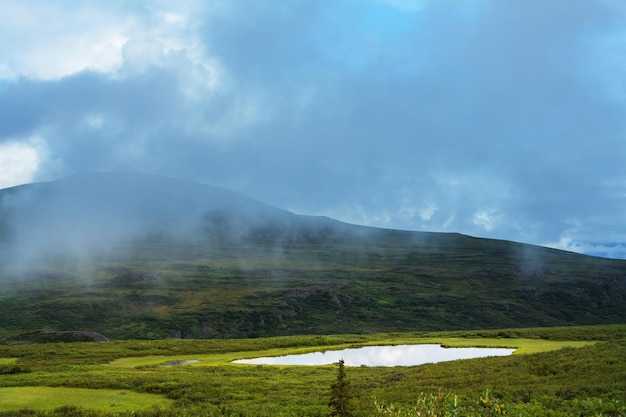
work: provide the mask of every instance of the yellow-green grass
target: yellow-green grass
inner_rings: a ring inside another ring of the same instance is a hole
[[[514,354],[527,354],[544,352],[556,350],[567,347],[582,347],[598,343],[595,341],[559,341],[536,339],[497,339],[478,339],[456,338],[449,338],[447,339],[432,339],[431,343],[438,343],[446,347],[466,347],[505,348],[515,348]]]
[[[102,411],[119,412],[146,409],[153,407],[168,408],[173,405],[173,400],[168,399],[161,395],[141,393],[123,390],[93,389],[36,386],[29,386],[25,387],[14,387],[0,388],[0,411],[12,411],[24,409],[51,410],[64,406],[76,406],[82,408]]]
[[[401,338],[399,339],[388,339],[355,344],[342,344],[327,346],[316,346],[292,348],[277,348],[265,350],[236,352],[212,354],[196,354],[169,356],[164,355],[156,356],[131,357],[121,358],[111,362],[108,366],[131,368],[162,365],[168,362],[192,360],[197,361],[183,366],[208,366],[228,364],[235,360],[259,357],[278,356],[308,353],[317,351],[338,350],[366,346],[410,344],[440,344],[445,347],[464,347],[511,348],[516,349],[513,354],[526,354],[544,352],[560,349],[566,347],[581,347],[597,343],[593,341],[555,341],[536,339],[466,338]]]
[[[18,358],[0,358],[0,365],[9,365],[14,363],[17,362]]]

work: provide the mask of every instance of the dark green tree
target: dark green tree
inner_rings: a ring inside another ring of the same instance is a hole
[[[333,416],[344,417],[352,417],[352,413],[350,411],[350,401],[351,397],[349,383],[346,376],[343,358],[338,363],[337,378],[336,382],[331,385],[331,397],[329,405],[333,409],[332,414]]]

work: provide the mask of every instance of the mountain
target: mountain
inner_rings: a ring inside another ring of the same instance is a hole
[[[115,172],[74,175],[59,181],[26,185],[3,190],[0,194],[0,226],[5,240],[22,250],[21,255],[42,255],[50,252],[67,254],[74,250],[85,251],[138,240],[159,238],[187,242],[205,243],[218,238],[236,240],[247,238],[271,226],[272,230],[281,231],[291,230],[294,223],[301,224],[314,220],[271,207],[228,190],[169,178],[143,174]],[[315,221],[321,224],[326,221],[318,217]]]
[[[53,182],[32,184],[0,190],[0,337],[41,330],[97,332],[110,338],[229,337],[418,330],[468,329],[621,323],[626,319],[626,261],[598,258],[514,242],[475,238],[453,233],[408,232],[351,225],[323,217],[301,216],[269,206],[228,190],[164,177],[131,173],[80,174]]]

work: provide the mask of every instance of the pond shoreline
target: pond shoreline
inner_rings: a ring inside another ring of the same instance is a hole
[[[517,349],[511,348],[457,347],[451,348],[444,347],[440,344],[408,344],[406,345],[392,345],[368,346],[357,348],[350,348],[339,350],[330,350],[307,353],[236,360],[232,362],[238,364],[263,365],[290,365],[311,366],[328,365],[343,360],[346,366],[371,366],[375,367],[414,366],[430,363],[495,356],[509,356]]]

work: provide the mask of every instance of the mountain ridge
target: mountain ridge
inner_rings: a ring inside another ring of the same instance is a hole
[[[0,336],[9,336],[45,328],[61,331],[74,330],[96,332],[114,339],[245,337],[302,334],[357,333],[411,330],[449,330],[623,323],[626,316],[626,261],[599,258],[511,241],[471,237],[456,233],[417,232],[352,225],[328,218],[299,215],[273,207],[225,189],[143,174],[99,174],[75,176],[65,180],[0,190]]]
[[[19,241],[43,242],[50,239],[49,246],[77,247],[107,245],[122,240],[130,240],[156,234],[180,240],[205,240],[210,233],[226,235],[238,238],[265,224],[276,223],[281,225],[306,221],[335,222],[321,217],[304,217],[271,206],[224,188],[149,174],[123,172],[78,174],[55,181],[30,184],[0,190],[0,211],[5,235],[11,235]],[[45,245],[39,245],[42,252]]]
[[[266,221],[271,212],[275,218],[306,219],[312,222],[316,221],[339,224],[352,228],[360,228],[364,230],[395,230],[408,233],[423,234],[459,235],[480,239],[508,242],[577,254],[585,256],[593,256],[556,248],[522,242],[511,241],[503,239],[475,237],[455,232],[430,232],[383,228],[371,226],[365,226],[348,223],[325,216],[305,215],[293,213],[264,203],[223,187],[209,185],[167,176],[130,171],[110,171],[106,172],[90,172],[75,174],[53,181],[37,182],[0,189],[0,210],[5,210],[1,213],[6,217],[6,208],[3,204],[3,198],[4,194],[19,193],[24,191],[28,194],[34,188],[56,187],[61,184],[73,184],[87,183],[91,189],[100,188],[105,184],[109,190],[123,186],[122,195],[127,195],[143,186],[151,190],[147,199],[144,193],[139,200],[126,207],[132,214],[146,215],[146,212],[132,213],[138,206],[145,206],[156,205],[154,192],[163,193],[161,189],[165,185],[170,185],[165,194],[173,190],[177,193],[193,191],[196,193],[204,191],[211,197],[218,197],[223,201],[229,201],[228,205],[218,204],[206,198],[201,198],[193,202],[192,207],[195,215],[200,215],[202,209],[209,211],[232,210],[231,214],[252,214]],[[159,206],[163,217],[157,220],[165,221],[170,220],[167,216],[185,207],[179,202],[175,205]],[[61,191],[67,196],[68,192],[74,196],[82,194],[84,188]],[[32,201],[25,200],[16,209],[24,209],[26,204],[32,204]],[[93,206],[89,205],[80,207],[81,212],[86,208],[94,210]],[[98,208],[111,209],[105,204],[100,204]],[[198,202],[203,202],[207,205],[200,208]],[[89,195],[93,198],[93,190],[89,190]],[[44,201],[39,204],[49,204],[49,201]],[[49,194],[51,190],[41,190]],[[190,215],[184,209],[185,215]],[[78,219],[72,218],[73,223]]]

